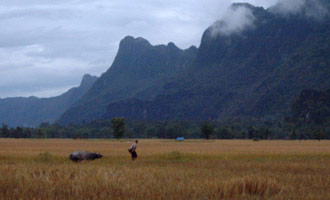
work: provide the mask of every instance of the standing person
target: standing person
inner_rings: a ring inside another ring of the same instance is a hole
[[[128,150],[131,154],[132,160],[133,161],[137,158],[136,147],[137,149],[138,140],[136,140],[135,143],[132,144]]]

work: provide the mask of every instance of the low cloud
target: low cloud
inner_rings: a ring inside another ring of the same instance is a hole
[[[233,34],[237,34],[245,30],[254,26],[255,17],[251,9],[245,6],[231,6],[224,15],[222,19],[214,23],[211,27],[211,33],[213,36],[222,35],[227,36]]]
[[[308,17],[316,19],[321,19],[328,15],[329,13],[328,9],[324,6],[322,2],[318,0],[279,0],[277,4],[269,10],[273,11],[272,12],[281,14],[285,15],[289,15],[302,14]]]

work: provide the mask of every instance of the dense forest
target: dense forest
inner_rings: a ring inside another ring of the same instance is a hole
[[[250,119],[248,122],[241,119],[233,119],[224,122],[210,121],[199,122],[195,121],[157,121],[153,122],[139,121],[127,121],[125,124],[125,132],[121,138],[149,138],[172,139],[179,137],[183,137],[189,139],[196,139],[200,138],[211,139],[252,139],[256,140],[267,139],[330,139],[330,126],[311,126],[305,125],[299,127],[289,121],[285,122],[276,122],[269,120],[262,121]],[[81,125],[74,125],[60,126],[56,124],[50,125],[46,123],[37,128],[24,128],[22,127],[10,128],[3,124],[0,130],[0,137],[11,138],[71,138],[76,139],[99,138],[117,138],[115,134],[110,121],[97,121]],[[205,136],[205,125],[209,130],[209,134]]]

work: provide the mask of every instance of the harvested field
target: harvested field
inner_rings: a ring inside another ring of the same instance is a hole
[[[189,140],[182,142],[177,142],[169,140],[140,140],[137,151],[139,156],[135,162],[131,161],[127,149],[133,141],[121,140],[109,140],[31,139],[0,139],[0,199],[144,199],[284,199],[317,199],[324,200],[330,198],[330,141],[260,141],[256,142],[245,140]],[[104,157],[91,162],[85,161],[78,163],[74,163],[68,159],[68,155],[74,150],[85,150],[102,153]]]

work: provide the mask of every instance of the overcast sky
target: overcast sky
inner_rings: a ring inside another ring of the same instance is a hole
[[[219,0],[99,0],[4,0],[0,2],[0,98],[22,96],[29,96],[46,97],[59,95],[71,87],[78,86],[83,75],[87,73],[99,76],[110,67],[118,49],[119,41],[127,35],[136,37],[141,36],[148,40],[153,44],[166,44],[171,41],[181,48],[187,48],[192,45],[199,46],[200,41],[203,31],[214,22],[222,17],[229,5],[233,2],[248,2],[255,5],[267,7],[274,5],[277,0],[253,0],[241,1]]]

